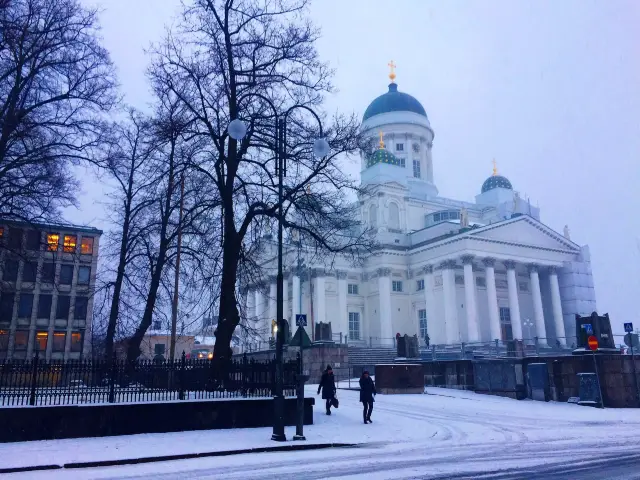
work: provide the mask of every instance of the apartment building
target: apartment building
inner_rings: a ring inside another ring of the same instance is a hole
[[[0,360],[16,360],[33,358],[37,350],[39,357],[48,360],[64,360],[84,358],[90,354],[92,311],[100,236],[102,232],[96,228],[58,224],[34,224],[0,219]]]

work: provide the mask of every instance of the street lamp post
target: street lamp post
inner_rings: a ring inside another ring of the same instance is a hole
[[[276,309],[277,313],[276,324],[276,380],[273,394],[274,404],[274,420],[272,436],[273,441],[286,441],[284,426],[283,362],[284,327],[282,323],[284,318],[283,279],[283,188],[286,167],[287,145],[287,119],[289,114],[297,108],[305,109],[313,115],[318,122],[320,130],[320,137],[314,141],[313,152],[317,157],[324,157],[329,153],[330,147],[328,143],[323,137],[322,124],[318,115],[309,107],[302,105],[295,105],[287,110],[283,116],[279,119],[278,112],[272,101],[260,94],[255,93],[244,96],[236,104],[240,105],[243,99],[253,96],[260,98],[268,104],[274,113],[275,119],[275,150],[278,179],[278,244]],[[242,120],[236,118],[230,122],[227,130],[232,139],[239,140],[244,139],[248,129]]]
[[[531,327],[533,327],[533,323],[530,318],[526,318],[523,322],[523,324],[527,329],[529,340],[532,340],[531,335]]]

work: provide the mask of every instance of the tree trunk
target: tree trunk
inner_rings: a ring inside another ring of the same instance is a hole
[[[119,256],[119,262],[114,287],[114,291],[111,306],[109,320],[106,337],[105,350],[105,359],[111,359],[113,354],[113,347],[115,334],[119,312],[119,305],[126,264],[126,258],[129,234],[131,210],[129,201],[128,200],[125,212]]]

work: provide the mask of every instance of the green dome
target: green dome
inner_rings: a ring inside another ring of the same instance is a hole
[[[497,188],[503,188],[511,190],[513,189],[512,185],[509,180],[505,177],[500,175],[493,175],[488,178],[484,182],[481,189],[481,193],[484,193],[490,190]]]
[[[397,157],[387,150],[383,148],[379,148],[367,158],[367,168],[379,163],[383,163],[392,165],[401,166],[401,162]]]
[[[427,117],[426,111],[419,101],[412,96],[408,94],[399,91],[396,83],[390,83],[388,92],[376,98],[367,108],[363,117],[363,122],[374,116],[385,113],[402,111],[407,112],[412,112]]]

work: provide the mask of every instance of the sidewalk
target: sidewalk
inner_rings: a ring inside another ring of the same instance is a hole
[[[339,395],[345,398],[338,411],[331,418],[324,415],[324,402],[317,402],[314,412],[314,425],[305,426],[306,441],[292,441],[296,427],[286,427],[287,442],[282,443],[271,441],[271,428],[211,430],[109,437],[54,440],[0,444],[0,455],[3,459],[0,474],[15,472],[68,468],[81,468],[162,461],[274,451],[349,447],[369,442],[375,438],[373,429],[360,429],[361,410],[356,398],[357,392],[348,392],[355,397],[347,401],[347,391]],[[316,387],[307,386],[305,396],[312,396]],[[340,425],[339,431],[335,428]]]

